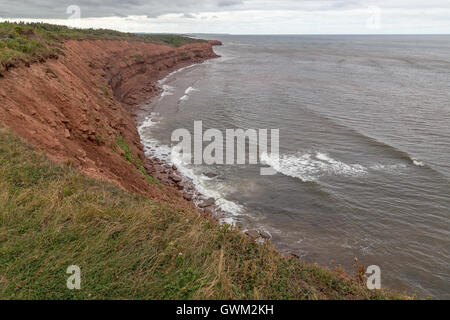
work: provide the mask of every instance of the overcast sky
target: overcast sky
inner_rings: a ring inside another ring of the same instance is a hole
[[[0,20],[16,20],[45,21],[79,27],[110,28],[122,31],[137,32],[206,33],[257,34],[355,34],[378,33],[411,34],[450,33],[450,0],[38,0],[0,0]]]

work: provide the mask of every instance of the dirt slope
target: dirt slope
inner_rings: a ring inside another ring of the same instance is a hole
[[[91,176],[114,182],[125,189],[147,195],[153,199],[187,206],[176,189],[149,182],[149,176],[143,172],[143,167],[147,166],[137,130],[130,111],[138,104],[148,99],[157,92],[156,81],[175,68],[216,57],[210,42],[191,43],[178,48],[151,43],[114,40],[69,40],[64,45],[64,54],[57,59],[9,70],[0,80],[0,124],[11,128],[38,148],[46,151],[53,160],[72,164]]]

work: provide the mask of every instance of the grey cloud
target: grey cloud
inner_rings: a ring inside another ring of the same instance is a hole
[[[82,17],[104,17],[117,16],[140,15],[146,15],[150,17],[156,17],[163,14],[170,13],[184,13],[195,12],[203,10],[212,10],[218,8],[217,1],[205,0],[171,0],[167,1],[155,0],[89,0],[42,0],[38,1],[26,0],[2,0],[0,3],[0,10],[2,17],[21,18],[67,18],[66,8],[71,5],[76,5],[80,7]]]
[[[218,4],[219,7],[226,7],[240,5],[244,3],[244,1],[237,1],[229,0],[225,0],[223,1],[219,1]]]
[[[196,17],[192,14],[188,13],[184,13],[182,17],[184,18],[191,19],[195,19]]]
[[[372,5],[388,8],[450,8],[450,0],[430,0],[426,1],[418,0],[167,0],[163,1],[159,0],[38,0],[0,0],[0,18],[67,18],[66,8],[71,5],[78,5],[81,9],[81,17],[106,17],[117,16],[122,17],[130,15],[142,15],[150,17],[155,17],[169,13],[185,14],[186,19],[193,13],[249,10],[261,10],[265,11],[280,10],[299,10],[306,11],[329,10],[344,10]]]

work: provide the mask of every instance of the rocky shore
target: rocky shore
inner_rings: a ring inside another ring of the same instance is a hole
[[[0,123],[11,128],[37,148],[45,151],[52,160],[76,167],[90,176],[113,182],[124,189],[144,195],[156,201],[166,202],[181,208],[194,208],[204,216],[216,220],[224,219],[225,213],[216,204],[214,199],[206,197],[197,191],[192,182],[175,167],[157,158],[148,158],[145,154],[136,125],[139,121],[137,112],[141,106],[160,94],[159,81],[175,70],[218,57],[213,50],[213,46],[221,45],[221,41],[203,41],[190,43],[179,47],[137,41],[115,40],[69,40],[64,43],[62,56],[12,69],[0,79]],[[252,230],[247,236],[262,239],[271,238],[264,231]],[[204,172],[207,177],[214,178],[216,173]],[[158,184],[149,183],[149,177],[156,179]]]
[[[228,214],[219,207],[216,203],[216,199],[208,197],[203,194],[196,189],[194,184],[189,177],[184,176],[175,165],[169,164],[164,160],[157,157],[147,155],[144,165],[148,173],[164,184],[180,191],[186,201],[192,202],[203,216],[218,221],[224,221]],[[159,97],[161,92],[156,92],[149,100],[145,101],[143,105],[138,105],[132,106],[132,111],[139,109],[146,112],[133,112],[137,125],[146,120],[148,115],[153,110],[148,110],[148,101],[152,98]],[[264,242],[271,239],[272,235],[268,232],[264,230],[254,229],[244,230],[243,234],[249,238],[259,242]],[[217,174],[213,172],[207,171],[202,174],[209,179],[213,179],[217,178]],[[221,41],[209,41],[213,45],[222,45]],[[183,68],[181,65],[178,69]]]
[[[379,298],[379,294],[371,292],[356,280],[352,280],[337,272],[282,256],[273,246],[253,244],[271,238],[264,230],[244,230],[245,238],[239,230],[221,228],[199,215],[219,220],[221,212],[215,205],[216,200],[202,196],[177,168],[156,158],[147,158],[136,125],[138,121],[136,113],[141,104],[159,94],[158,80],[177,69],[217,57],[212,48],[219,43],[174,36],[148,38],[109,30],[74,30],[55,25],[2,23],[9,44],[40,43],[29,53],[24,46],[17,46],[16,58],[0,61],[0,151],[4,219],[2,226],[4,256],[1,273],[5,281],[0,296],[9,299],[218,299],[306,299]],[[74,254],[83,269],[84,289],[76,292],[65,289],[58,274],[66,274],[67,266],[73,264]],[[203,172],[209,179],[216,179],[215,172]],[[12,50],[4,46],[0,51],[10,54]],[[37,272],[42,276],[28,278]]]
[[[218,221],[225,217],[225,212],[220,209],[216,204],[214,198],[210,198],[200,193],[190,179],[182,174],[175,165],[169,164],[163,160],[156,157],[151,157],[145,156],[144,167],[146,171],[164,185],[179,191],[185,200],[194,204],[197,210],[205,217]],[[156,84],[155,79],[152,79],[152,82],[148,84],[151,88],[149,96],[146,89],[134,91],[134,95],[125,98],[122,102],[134,117],[135,123],[139,123],[144,119],[140,119],[136,111],[141,108],[142,104],[146,104],[153,98],[158,97],[161,93],[161,89]],[[159,76],[157,80],[161,80],[172,72],[193,64],[191,59],[189,62],[180,61],[172,67],[166,70]],[[197,57],[200,59],[195,59],[194,64],[200,63],[206,60],[218,57],[217,55],[205,55],[197,51]],[[212,40],[207,42],[212,46],[218,46],[223,44],[220,41]],[[210,178],[214,178],[218,175],[212,172],[205,172],[204,175]]]
[[[148,173],[163,184],[179,190],[185,200],[193,203],[197,209],[203,216],[217,221],[225,217],[225,213],[216,204],[214,198],[209,198],[199,192],[189,178],[183,176],[176,166],[168,164],[163,160],[156,157],[149,157],[145,159],[144,165]],[[204,175],[211,177],[216,174],[209,172]]]

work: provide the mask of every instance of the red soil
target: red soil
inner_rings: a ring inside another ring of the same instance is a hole
[[[134,153],[138,156],[152,175],[153,163],[146,160],[137,130],[131,113],[133,107],[147,100],[158,92],[156,81],[175,68],[212,58],[217,57],[212,48],[213,43],[203,42],[193,43],[177,48],[158,44],[112,40],[70,40],[65,43],[64,55],[52,60],[8,70],[0,81],[0,124],[11,128],[37,148],[46,151],[53,160],[72,164],[91,176],[114,182],[124,189],[146,195],[155,200],[167,202],[183,206],[189,206],[188,202],[184,201],[175,184],[165,180],[166,187],[149,183],[141,172],[124,158],[124,153],[117,144],[117,136],[123,136]]]

